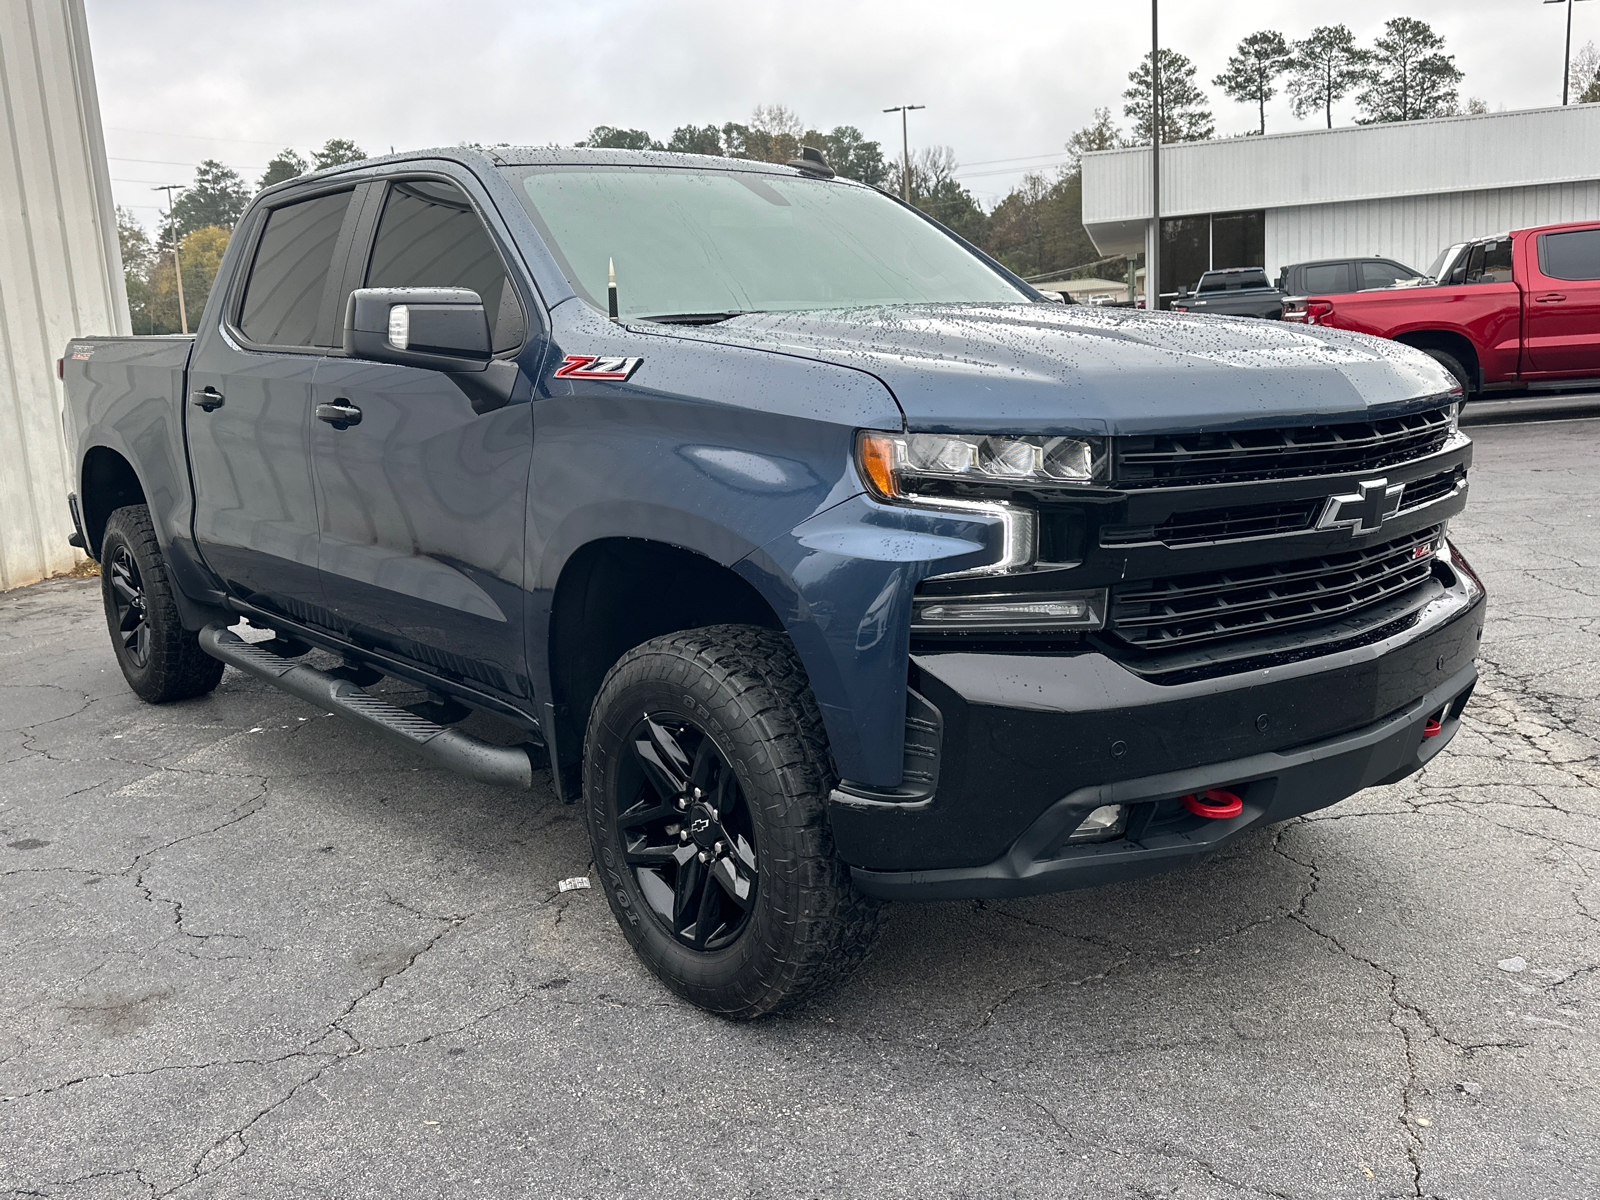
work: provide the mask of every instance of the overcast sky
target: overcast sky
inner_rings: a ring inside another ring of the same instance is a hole
[[[186,183],[202,157],[221,158],[254,184],[273,152],[286,145],[305,153],[332,136],[350,137],[371,154],[459,142],[572,143],[598,123],[645,129],[664,142],[676,125],[747,121],[755,104],[782,103],[821,130],[848,123],[898,153],[901,119],[880,110],[903,101],[928,107],[911,115],[911,145],[949,144],[962,165],[963,182],[990,208],[1030,168],[1053,172],[1067,137],[1107,105],[1123,126],[1121,93],[1150,40],[1148,5],[1127,0],[920,0],[806,0],[778,5],[752,0],[483,0],[271,0],[86,0],[99,94],[117,200],[154,223],[154,183]],[[1256,114],[1209,85],[1240,38],[1263,27],[1301,38],[1316,24],[1343,20],[1367,43],[1393,15],[1418,16],[1443,34],[1465,76],[1461,98],[1480,97],[1495,111],[1560,104],[1565,6],[1530,0],[1346,0],[1336,6],[1269,0],[1168,0],[1162,11],[1162,43],[1193,58],[1223,135],[1253,128]],[[1573,49],[1600,38],[1600,2],[1574,7]],[[1268,132],[1301,128],[1281,96],[1268,109]],[[1354,121],[1349,102],[1335,113],[1336,124]]]

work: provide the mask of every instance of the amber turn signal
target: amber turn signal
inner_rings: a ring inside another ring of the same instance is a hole
[[[858,462],[862,476],[870,488],[881,497],[888,498],[897,497],[901,494],[895,468],[897,447],[894,438],[883,434],[861,433],[858,442]]]

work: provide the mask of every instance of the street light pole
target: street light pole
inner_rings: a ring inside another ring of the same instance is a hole
[[[1567,106],[1569,102],[1571,51],[1572,8],[1574,0],[1543,0],[1544,4],[1561,3],[1566,4],[1566,25],[1565,48],[1563,68],[1563,94],[1562,105]]]
[[[1160,287],[1160,224],[1161,214],[1160,177],[1161,115],[1161,91],[1159,65],[1158,0],[1152,0],[1151,105],[1152,147],[1151,171],[1152,181],[1152,217],[1146,257],[1146,310],[1153,311],[1159,309]]]
[[[924,109],[926,105],[902,105],[882,110],[886,113],[900,112],[902,117],[903,151],[902,182],[903,199],[908,205],[910,202],[910,173],[907,124],[907,112]]]
[[[187,325],[186,310],[183,290],[176,223],[172,224],[172,249],[179,308],[181,332],[187,336],[189,332]],[[166,191],[168,203],[168,216],[171,216],[173,205],[172,192],[187,189],[180,185],[160,185],[151,190]]]

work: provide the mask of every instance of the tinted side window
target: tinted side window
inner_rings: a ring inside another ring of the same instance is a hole
[[[481,297],[493,331],[493,345],[496,352],[516,349],[525,340],[526,326],[514,288],[509,284],[502,261],[488,233],[465,194],[453,184],[433,181],[411,181],[391,186],[378,227],[365,284],[369,287],[454,287],[471,289]]]
[[[273,209],[258,243],[239,318],[239,328],[250,341],[268,345],[309,346],[316,344],[317,324],[337,242],[352,192],[344,191]]]
[[[1381,261],[1367,260],[1360,263],[1361,289],[1368,289],[1392,287],[1398,281],[1415,277],[1415,273],[1398,265]]]
[[[1354,291],[1350,263],[1333,263],[1310,266],[1304,269],[1304,290],[1308,293],[1336,293]]]
[[[1571,280],[1600,280],[1600,229],[1593,229],[1540,235],[1538,249],[1541,272],[1552,278]]]

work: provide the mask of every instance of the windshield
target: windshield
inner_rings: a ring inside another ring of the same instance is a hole
[[[1439,280],[1441,271],[1454,256],[1466,243],[1461,243],[1450,246],[1442,250],[1424,274],[1428,278]]]
[[[607,307],[608,264],[615,264],[619,316],[637,317],[819,309],[885,304],[944,302],[1023,303],[1033,299],[943,232],[890,199],[865,187],[797,176],[649,167],[507,167],[529,212],[573,288],[593,306]]]

